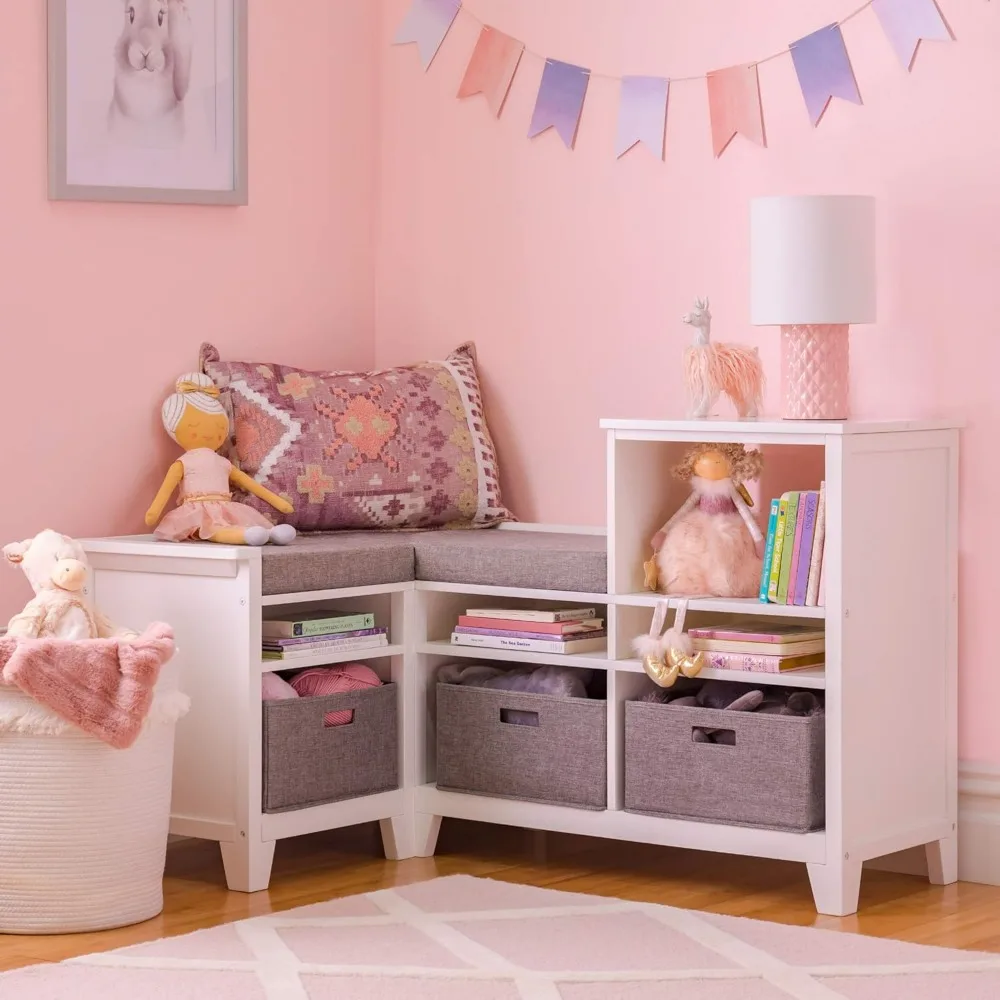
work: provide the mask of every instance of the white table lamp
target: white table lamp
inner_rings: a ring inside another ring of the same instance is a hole
[[[842,420],[848,418],[849,325],[876,321],[875,198],[867,196],[779,196],[751,200],[751,323],[781,326],[781,379],[785,419]]]

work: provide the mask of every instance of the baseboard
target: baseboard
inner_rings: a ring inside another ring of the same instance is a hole
[[[959,806],[958,829],[959,880],[1000,886],[1000,766],[983,763],[966,762],[959,765]],[[915,848],[868,862],[867,866],[879,870],[906,874],[926,876],[927,866],[923,848]]]

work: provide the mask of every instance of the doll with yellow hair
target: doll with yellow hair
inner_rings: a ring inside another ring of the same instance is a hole
[[[208,376],[200,373],[182,375],[176,382],[176,391],[163,403],[162,418],[165,429],[186,452],[170,468],[159,491],[145,516],[147,527],[155,527],[155,536],[160,540],[181,541],[198,539],[227,544],[263,545],[268,543],[289,544],[297,533],[290,524],[275,525],[255,509],[232,499],[231,486],[235,486],[263,500],[282,514],[292,514],[292,504],[262,486],[216,452],[229,437],[229,420],[219,398],[219,390]],[[178,486],[180,490],[177,508],[164,515],[164,509]]]

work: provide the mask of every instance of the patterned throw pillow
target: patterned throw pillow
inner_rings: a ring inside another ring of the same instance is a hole
[[[218,384],[233,423],[232,458],[244,471],[293,504],[295,511],[285,520],[302,530],[456,527],[484,527],[515,518],[502,502],[495,450],[485,419],[473,344],[462,345],[444,360],[373,372],[312,372],[275,364],[220,361],[217,349],[207,344],[202,346],[202,370]],[[273,510],[253,497],[240,499],[273,516]]]

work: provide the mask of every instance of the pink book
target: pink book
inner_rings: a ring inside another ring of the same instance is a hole
[[[800,493],[798,515],[796,521],[794,538],[791,561],[789,565],[789,582],[785,604],[794,604],[794,594],[798,572],[798,568],[801,552],[802,535],[805,518],[805,504],[807,497],[807,493]]]
[[[825,542],[821,554],[818,593],[817,601],[819,607],[825,607]]]
[[[587,621],[543,622],[481,617],[462,615],[458,618],[458,626],[487,630],[542,633],[556,637],[593,631],[601,628],[604,620],[594,618]]]
[[[818,596],[822,555],[825,541],[826,525],[826,489],[824,481],[821,485],[817,509],[808,577],[805,606],[816,606],[820,602]]]
[[[787,624],[768,626],[772,631],[757,631],[757,627],[698,627],[689,629],[688,633],[692,638],[721,640],[729,642],[754,642],[775,644],[810,641],[824,638],[826,630],[812,626]]]

